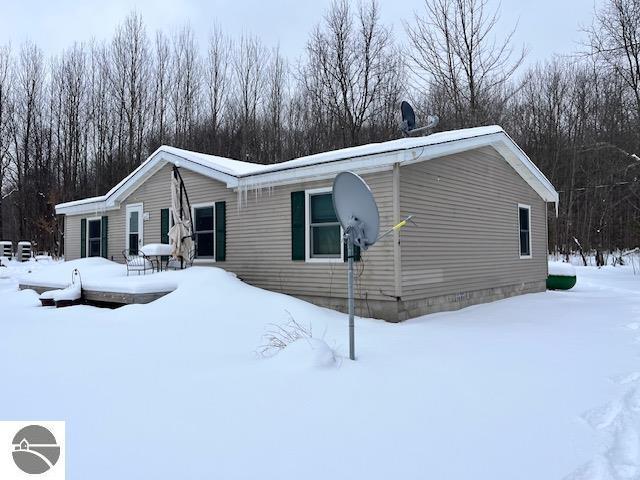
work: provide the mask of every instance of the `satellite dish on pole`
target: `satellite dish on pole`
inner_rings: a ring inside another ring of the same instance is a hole
[[[414,223],[412,214],[392,227],[382,235],[379,234],[379,211],[371,190],[364,180],[358,175],[352,172],[346,171],[339,174],[334,178],[332,196],[334,210],[342,227],[344,234],[343,240],[347,245],[348,273],[348,301],[349,323],[349,355],[351,360],[355,360],[354,321],[354,300],[353,277],[354,245],[366,250],[377,242],[393,232],[397,232],[409,222]]]
[[[342,172],[334,178],[332,196],[334,209],[344,232],[344,240],[347,244],[348,272],[348,300],[349,322],[349,355],[351,360],[355,360],[354,317],[353,266],[354,245],[366,250],[377,241],[379,233],[379,214],[376,202],[369,187],[360,176],[351,172]]]
[[[355,245],[365,250],[377,241],[379,230],[379,212],[371,190],[364,180],[357,174],[350,172],[342,172],[335,177],[333,185],[333,203],[336,214],[345,232],[345,236],[349,235]]]
[[[400,105],[402,118],[401,130],[405,136],[414,135],[433,129],[439,122],[439,117],[436,115],[429,115],[427,118],[427,124],[421,128],[416,128],[415,112],[409,103],[403,100]]]

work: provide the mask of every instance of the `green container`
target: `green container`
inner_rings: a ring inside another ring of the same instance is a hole
[[[546,283],[547,289],[554,290],[568,290],[575,286],[577,280],[577,276],[549,275]]]

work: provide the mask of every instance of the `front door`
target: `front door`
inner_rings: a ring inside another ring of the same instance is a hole
[[[131,255],[137,255],[140,247],[143,247],[143,204],[133,204],[131,205],[127,205],[126,210],[126,247]]]

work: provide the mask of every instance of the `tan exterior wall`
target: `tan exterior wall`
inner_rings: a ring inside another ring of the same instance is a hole
[[[191,204],[219,201],[226,201],[226,262],[205,262],[234,272],[244,281],[260,287],[297,296],[317,296],[346,298],[346,267],[344,263],[309,263],[291,260],[291,192],[331,186],[332,180],[274,187],[270,190],[248,192],[246,200],[239,209],[237,192],[227,189],[225,184],[182,168],[181,173],[185,182]],[[160,210],[170,206],[169,186],[172,167],[164,166],[128,197],[117,210],[107,212],[109,219],[108,255],[116,261],[122,262],[126,231],[125,220],[126,204],[143,203],[144,211],[151,216],[144,224],[144,243],[160,243]],[[392,242],[387,241],[373,247],[363,255],[356,274],[356,295],[366,304],[367,299],[387,301],[394,295]],[[392,192],[391,171],[365,176],[380,206],[381,225],[392,224],[391,198]],[[66,259],[72,260],[80,257],[80,219],[91,215],[67,216],[65,234]]]
[[[511,285],[538,284],[547,277],[547,221],[546,204],[537,194],[493,148],[486,148],[400,167],[400,203],[402,216],[414,214],[417,226],[410,226],[401,230],[401,285],[403,301],[409,302],[430,297],[451,295],[468,296],[468,292]],[[532,258],[521,259],[519,253],[519,227],[518,204],[531,205],[531,230]]]
[[[382,231],[392,225],[399,216],[414,215],[417,226],[410,225],[400,231],[398,245],[394,249],[394,236],[390,235],[363,254],[356,273],[357,314],[396,321],[435,311],[452,309],[522,293],[543,290],[547,272],[547,231],[545,203],[493,148],[484,148],[395,169],[396,198],[394,203],[394,172],[390,170],[364,176],[378,202]],[[346,310],[346,267],[344,263],[311,263],[291,260],[291,192],[331,186],[331,180],[281,186],[249,193],[238,209],[238,194],[219,182],[182,168],[191,204],[226,201],[226,261],[205,263],[234,271],[242,280],[259,287],[300,297],[321,305],[340,310]],[[109,211],[109,257],[123,262],[121,251],[125,248],[125,213],[127,204],[141,203],[150,217],[144,224],[144,243],[158,243],[160,239],[160,210],[169,207],[171,166],[164,166],[128,197],[117,210]],[[531,205],[532,259],[519,259],[518,203]],[[67,216],[65,224],[65,251],[67,260],[80,257],[80,218],[93,215]]]

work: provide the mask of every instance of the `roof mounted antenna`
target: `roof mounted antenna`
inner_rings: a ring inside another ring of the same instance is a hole
[[[436,115],[429,115],[427,118],[427,125],[416,129],[416,122],[414,110],[407,101],[402,101],[400,106],[402,117],[402,123],[400,129],[404,136],[412,136],[422,134],[436,127],[439,122],[439,117]]]

